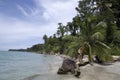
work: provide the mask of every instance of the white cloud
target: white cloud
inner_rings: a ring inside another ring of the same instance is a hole
[[[29,11],[31,12],[27,12],[26,9],[18,4],[17,3],[17,7],[26,18],[27,16],[28,22],[27,20],[23,20],[11,17],[1,16],[0,14],[0,44],[4,44],[0,46],[1,49],[15,48],[19,48],[23,47],[24,48],[29,46],[28,42],[24,42],[24,44],[20,44],[19,47],[16,43],[29,40],[30,39],[32,40],[33,38],[40,38],[40,41],[43,42],[41,38],[45,34],[49,35],[49,36],[55,33],[57,28],[57,23],[61,22],[64,23],[71,21],[72,19],[76,14],[75,8],[77,5],[77,1],[75,0],[65,0],[67,1],[61,0],[35,0],[36,5],[37,6],[33,8],[29,7]],[[41,13],[41,6],[44,10]],[[33,44],[31,41],[31,46],[35,43],[33,40]],[[39,42],[39,39],[35,42]],[[10,43],[14,44],[12,45],[12,47]],[[32,20],[32,22],[28,21],[31,20]],[[40,20],[41,22],[38,21]]]
[[[65,23],[71,21],[73,16],[76,15],[75,7],[77,6],[77,1],[75,0],[65,0],[67,1],[61,0],[35,0],[37,5],[40,6],[41,6],[45,9],[43,13],[43,15],[44,19],[48,21],[59,22]]]
[[[30,16],[29,15],[22,6],[18,5],[17,6],[17,7],[22,13],[23,14],[26,16]]]
[[[35,19],[39,18],[43,15],[40,15],[41,13],[42,12],[40,7],[33,7],[26,5],[24,7],[18,4],[16,5],[18,10],[20,10],[20,11],[26,18],[33,19],[31,18]]]
[[[42,18],[44,20],[48,22],[52,22],[56,23],[60,22],[65,23],[71,21],[73,16],[76,15],[76,11],[75,8],[77,5],[77,0],[34,0],[36,6],[32,8],[31,7],[26,5],[26,7],[20,6],[18,3],[17,6],[19,10],[20,10],[22,14],[25,14],[23,15],[29,18],[29,19],[33,18],[39,20]]]
[[[55,32],[57,27],[53,25],[57,25],[56,24],[50,23],[46,25],[47,24],[41,24],[31,23],[15,19],[16,20],[12,20],[8,18],[6,19],[10,21],[7,21],[7,24],[6,21],[1,21],[4,19],[1,20],[0,18],[0,25],[1,23],[0,30],[1,28],[0,35],[1,36],[0,39],[4,37],[5,38],[7,38],[12,39],[10,38],[15,39],[26,39],[30,37],[40,37],[38,36],[42,37],[45,33],[49,35],[50,35]],[[52,30],[51,28],[52,26]]]
[[[27,47],[29,46],[28,41],[32,41],[30,42],[32,47],[33,43],[34,44],[38,43],[43,42],[42,39],[43,35],[46,34],[50,36],[51,35],[54,33],[55,33],[57,26],[53,26],[57,24],[50,23],[46,25],[47,24],[42,24],[30,23],[26,21],[23,21],[16,19],[7,18],[7,16],[4,20],[1,16],[0,21],[0,48],[4,49],[2,48],[4,47],[5,49],[5,46],[7,50],[8,49],[8,47],[10,48],[14,48],[15,47],[11,47],[9,46],[18,46],[16,47],[15,48],[20,48],[22,47],[20,46],[25,46],[25,48],[27,44],[28,45]],[[18,45],[18,44],[15,43],[22,43]],[[35,40],[36,38],[36,42],[32,40]],[[27,42],[22,42],[25,41]]]

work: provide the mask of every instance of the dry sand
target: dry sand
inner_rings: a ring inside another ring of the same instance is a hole
[[[103,66],[103,65],[94,64],[94,66],[92,66],[88,65],[81,68],[81,72],[82,72],[81,76],[81,80],[120,80],[120,63],[119,62],[115,62],[117,63],[113,63],[112,65]]]
[[[57,69],[56,71],[51,73],[51,74],[42,75],[35,78],[33,79],[36,80],[120,80],[120,63],[118,62],[117,62],[111,65],[107,66],[106,66],[95,64],[93,65],[95,66],[87,65],[83,67],[81,67],[81,74],[80,78],[77,78],[70,74],[66,75],[57,75],[56,73]]]
[[[28,78],[24,80],[120,80],[120,62],[116,62],[111,65],[101,65],[93,63],[95,64],[92,66],[88,64],[88,65],[81,67],[81,73],[80,78],[77,78],[72,75],[72,74],[63,75],[59,75],[58,76],[57,71],[60,66],[62,61],[57,64],[52,66],[54,66],[50,72],[43,74],[35,74],[38,75],[32,78]]]

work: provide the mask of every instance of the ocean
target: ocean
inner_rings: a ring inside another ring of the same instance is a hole
[[[80,78],[79,78],[73,77],[75,76],[70,74],[64,75],[58,75],[57,72],[58,69],[62,64],[63,59],[61,57],[53,55],[49,55],[39,54],[27,52],[23,52],[1,51],[0,54],[0,80],[120,80],[120,62],[112,63],[114,64],[106,66],[95,64],[94,62],[94,66],[90,66],[89,64],[80,68],[81,73]]]
[[[39,76],[39,80],[47,80],[46,75],[53,73],[51,72],[56,72],[55,75],[57,72],[57,68],[61,66],[60,63],[61,65],[61,58],[59,56],[51,55],[38,54],[30,52],[20,52],[4,51],[0,51],[0,80],[33,80],[34,78]]]

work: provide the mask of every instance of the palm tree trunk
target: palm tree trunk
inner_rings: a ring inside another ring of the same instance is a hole
[[[89,47],[88,51],[89,49],[88,54],[89,52],[88,56],[89,58],[89,62],[92,66],[93,65],[92,54],[92,50],[90,44],[88,42],[88,49]]]

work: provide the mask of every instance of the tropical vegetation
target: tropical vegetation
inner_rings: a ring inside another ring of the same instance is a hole
[[[120,15],[120,1],[118,0],[80,0],[78,6],[74,9],[76,9],[77,13],[73,18],[71,22],[66,23],[66,25],[62,24],[63,23],[58,23],[58,28],[56,32],[56,33],[51,36],[44,35],[43,37],[44,41],[44,44],[38,44],[34,45],[30,48],[27,49],[27,51],[36,51],[42,53],[54,54],[58,53],[61,54],[65,54],[75,58],[77,55],[79,49],[81,49],[82,54],[86,54],[89,56],[89,60],[92,64],[92,59],[93,55],[96,55],[99,59],[100,60],[104,62],[109,61],[113,60],[112,59],[111,55],[120,55]]]

